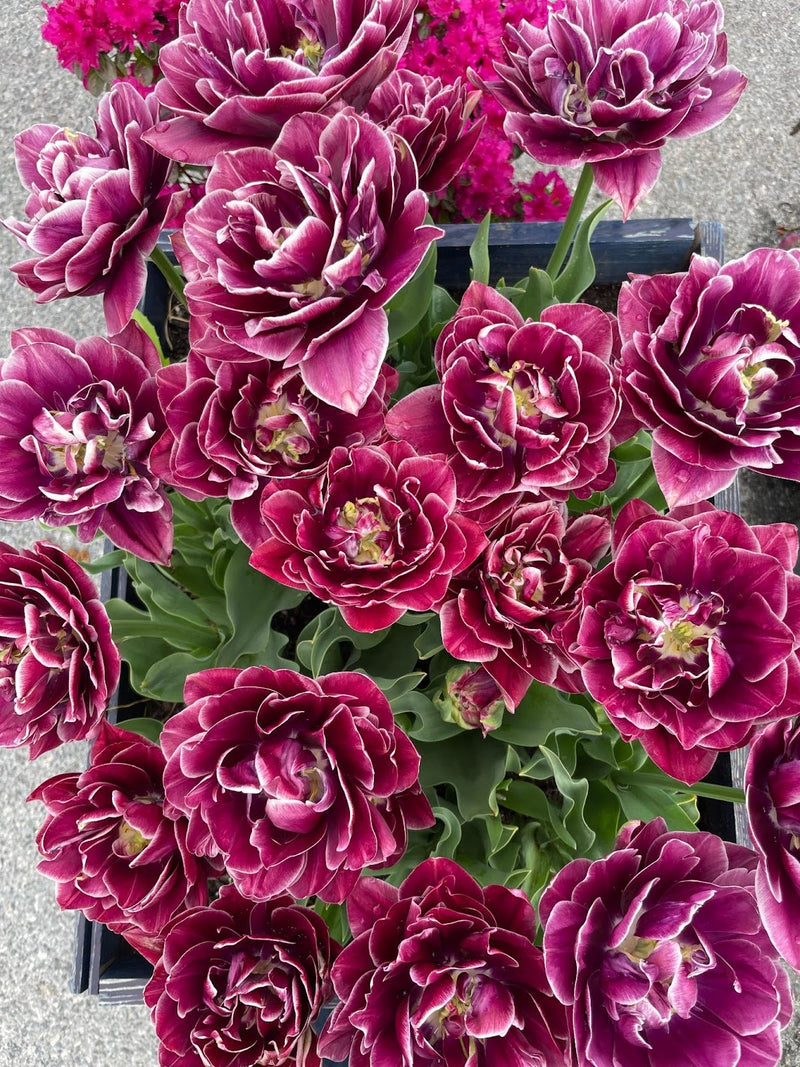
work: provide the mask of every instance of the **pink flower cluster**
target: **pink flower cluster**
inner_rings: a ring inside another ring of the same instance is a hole
[[[438,202],[434,203],[433,216],[438,221],[458,222],[479,221],[489,211],[495,218],[534,221],[562,220],[566,215],[570,201],[569,190],[556,171],[538,172],[528,182],[515,179],[513,161],[519,153],[502,129],[506,110],[485,94],[472,116],[473,125],[483,117],[484,124],[473,153],[455,180],[437,192]],[[471,70],[487,80],[494,77],[493,62],[503,58],[501,42],[505,28],[523,19],[537,26],[545,25],[549,12],[560,9],[564,0],[535,0],[527,4],[516,0],[467,0],[457,5],[439,0],[422,0],[417,9],[418,19],[401,67],[438,78],[447,85],[466,80]]]
[[[90,70],[98,69],[103,55],[120,52],[134,53],[137,48],[147,48],[156,44],[160,45],[176,36],[180,0],[62,0],[54,5],[42,4],[47,14],[42,31],[42,38],[56,48],[58,61],[66,69],[78,71],[85,79]]]

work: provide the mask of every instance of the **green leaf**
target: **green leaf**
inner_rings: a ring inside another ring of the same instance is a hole
[[[599,221],[613,202],[608,200],[602,203],[587,216],[578,228],[567,263],[555,281],[553,287],[556,301],[560,303],[571,303],[577,301],[592,283],[595,276],[595,264],[590,248],[591,238]]]
[[[497,797],[501,806],[508,809],[540,822],[548,822],[550,815],[550,806],[546,796],[542,789],[532,781],[514,780],[503,784],[497,792]]]
[[[650,459],[652,441],[651,436],[646,430],[640,430],[634,437],[614,448],[611,453],[613,460],[618,464]]]
[[[171,652],[175,648],[187,650],[202,648],[207,650],[216,646],[217,642],[215,634],[210,628],[192,626],[184,621],[159,612],[151,613],[138,609],[118,598],[113,598],[106,602],[106,608],[111,622],[113,640],[118,644],[130,639],[158,637]]]
[[[424,318],[431,303],[437,264],[437,248],[435,240],[429,247],[423,259],[413,276],[387,304],[389,339],[390,344],[410,333]]]
[[[549,274],[544,270],[537,268],[531,267],[525,288],[521,292],[521,297],[514,303],[523,318],[539,320],[542,310],[556,302],[553,283]]]
[[[470,259],[472,266],[470,273],[471,280],[488,285],[490,281],[489,236],[489,230],[491,219],[491,213],[487,213],[478,227],[475,238],[469,250]]]
[[[231,622],[231,636],[219,650],[217,666],[236,666],[241,656],[257,654],[269,645],[272,620],[276,612],[296,607],[307,594],[277,583],[249,565],[250,550],[241,544],[232,554],[225,572],[224,585],[226,609]]]
[[[563,798],[559,819],[553,819],[553,825],[559,835],[570,847],[581,853],[586,851],[594,842],[596,835],[586,821],[584,810],[588,794],[588,783],[585,779],[574,778],[557,754],[543,745],[540,750],[549,763],[557,787]]]
[[[182,701],[185,681],[189,675],[216,665],[216,649],[204,656],[194,655],[187,652],[175,652],[152,663],[137,688],[142,695],[168,703]]]
[[[478,731],[469,731],[450,738],[444,743],[420,743],[416,745],[421,757],[420,781],[424,788],[445,784],[452,785],[455,791],[459,810],[465,820],[484,815],[496,815],[498,811],[495,790],[505,776],[506,754],[504,745],[489,745]]]
[[[144,737],[158,743],[163,726],[163,722],[149,717],[134,717],[116,722],[117,727]]]
[[[392,711],[401,721],[401,726],[414,741],[435,742],[454,737],[463,731],[457,724],[443,720],[439,711],[430,699],[422,693],[415,690],[402,695],[392,701]]]
[[[433,288],[431,303],[431,319],[435,326],[440,326],[452,319],[458,309],[458,304],[446,290],[436,284]]]
[[[494,740],[532,748],[543,744],[554,730],[561,729],[600,735],[601,729],[593,715],[582,705],[572,701],[569,697],[550,686],[534,681],[513,715],[507,714],[500,726],[488,736]]]
[[[664,818],[670,830],[679,830],[692,831],[696,829],[696,807],[692,811],[691,797],[686,798],[690,803],[685,805],[677,803],[673,795],[663,789],[635,783],[623,786],[612,783],[611,787],[615,790],[626,819],[640,819],[647,822],[659,815]]]
[[[126,562],[126,568],[134,582],[137,594],[146,608],[154,615],[162,614],[174,619],[181,619],[197,630],[209,629],[209,621],[192,597],[172,580],[164,575],[158,567],[135,557],[130,557]],[[190,643],[182,647],[192,647]]]
[[[124,550],[119,549],[115,549],[91,561],[86,561],[81,563],[82,568],[90,574],[97,574],[124,564],[127,554]]]
[[[420,659],[427,659],[435,655],[443,649],[440,618],[439,614],[434,614],[432,618],[427,622],[424,629],[414,642],[414,646]]]
[[[157,351],[162,364],[166,363],[158,334],[154,326],[146,316],[137,308],[133,312],[131,317],[142,329],[150,339]],[[152,75],[152,64],[150,68]]]

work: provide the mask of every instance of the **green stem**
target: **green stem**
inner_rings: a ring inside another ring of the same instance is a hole
[[[155,247],[150,254],[150,259],[161,272],[178,301],[187,308],[187,302],[184,294],[185,282],[180,272],[162,249]]]
[[[740,804],[744,804],[745,798],[743,790],[735,787],[701,781],[691,786],[676,782],[666,782],[662,776],[637,771],[619,773],[614,775],[615,782],[620,785],[630,785],[637,784],[656,787],[663,789],[668,787],[674,791],[717,800]]]
[[[547,272],[554,281],[562,266],[574,238],[576,232],[593,183],[593,174],[589,164],[584,164],[567,216],[563,223],[561,233],[546,268]]]

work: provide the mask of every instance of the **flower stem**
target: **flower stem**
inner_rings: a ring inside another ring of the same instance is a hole
[[[547,273],[555,280],[564,262],[580,222],[581,216],[593,183],[593,173],[589,164],[584,164],[568,213],[564,221],[560,235],[546,268]]]
[[[637,784],[657,787],[663,789],[668,785],[674,791],[737,804],[744,804],[745,798],[743,790],[736,787],[702,781],[689,785],[678,782],[666,782],[663,776],[636,771],[634,772],[624,772],[614,775],[614,779],[618,785],[630,785]]]
[[[187,308],[187,302],[184,294],[185,282],[180,272],[162,249],[155,247],[150,254],[150,259],[161,272],[174,295],[183,306]]]

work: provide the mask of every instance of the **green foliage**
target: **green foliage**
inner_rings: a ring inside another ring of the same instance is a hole
[[[104,561],[113,565],[120,556],[140,602],[138,607],[117,598],[107,603],[114,639],[128,665],[132,687],[146,697],[166,702],[181,701],[186,676],[199,670],[220,666],[242,667],[262,663],[275,667],[295,666],[281,654],[289,638],[272,627],[276,614],[297,607],[304,595],[274,582],[249,566],[249,552],[230,527],[227,504],[213,499],[196,504],[176,494],[172,496],[175,519],[175,547],[170,568],[152,564],[126,553],[111,553]]]

